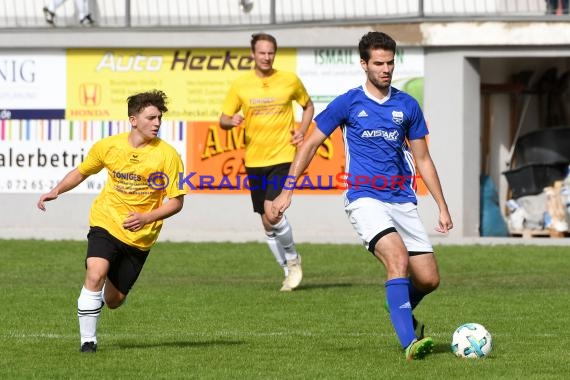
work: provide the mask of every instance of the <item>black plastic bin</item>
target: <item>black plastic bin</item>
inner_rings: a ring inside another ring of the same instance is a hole
[[[551,127],[530,132],[518,138],[516,143],[514,152],[513,169],[525,166],[531,164],[552,164],[564,162],[570,162],[570,127]]]
[[[562,180],[566,177],[568,170],[568,162],[559,162],[551,164],[530,164],[508,171],[503,172],[507,180],[512,192],[511,198],[516,199],[523,196],[540,194],[546,186],[552,186],[555,181]]]

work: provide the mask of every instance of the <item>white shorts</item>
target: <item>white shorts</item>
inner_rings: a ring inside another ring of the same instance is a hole
[[[359,198],[346,206],[345,209],[350,222],[362,240],[367,249],[374,253],[374,247],[370,247],[371,240],[377,243],[379,234],[393,227],[399,233],[407,249],[410,254],[419,253],[433,252],[433,249],[421,220],[420,220],[416,205],[412,203],[387,203],[371,198]]]

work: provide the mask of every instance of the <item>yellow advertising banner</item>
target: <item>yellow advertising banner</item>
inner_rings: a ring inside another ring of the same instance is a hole
[[[235,128],[227,132],[218,127],[218,121],[222,104],[232,82],[253,66],[249,48],[233,49],[113,49],[97,50],[69,49],[67,56],[67,97],[66,118],[74,120],[127,120],[127,97],[138,92],[156,89],[164,91],[169,98],[168,109],[164,119],[186,120],[186,161],[182,181],[189,190],[220,193],[237,192],[248,193],[249,189],[244,164],[244,128]],[[344,171],[344,150],[340,131],[334,134],[320,147],[315,158],[299,184],[306,193],[340,192],[337,185],[336,176]],[[282,70],[296,72],[297,58],[295,49],[280,49],[274,66]]]
[[[66,119],[81,120],[121,120],[127,118],[126,101],[127,97],[138,92],[156,89],[164,91],[169,98],[169,111],[164,118],[193,121],[209,121],[218,120],[222,103],[231,84],[238,76],[251,69],[253,64],[249,48],[239,49],[231,49],[163,49],[151,50],[109,49],[101,50],[69,49],[67,55],[67,97]],[[296,72],[296,49],[280,49],[274,65],[280,69]]]
[[[194,151],[188,155],[186,166],[188,170],[183,181],[188,188],[197,191],[224,193],[233,192],[250,192],[244,162],[245,131],[241,126],[228,131],[220,129],[217,122],[190,122],[188,128],[187,152]],[[297,185],[299,190],[306,194],[312,193],[319,194],[326,192],[338,193],[342,191],[338,180],[344,171],[345,157],[341,133],[338,129],[318,149],[315,157],[307,170],[300,179]]]
[[[238,127],[226,132],[217,126],[222,104],[232,82],[254,66],[249,48],[187,49],[71,49],[67,51],[67,101],[65,115],[67,120],[86,121],[127,120],[127,97],[139,92],[157,89],[164,91],[169,99],[168,105],[169,111],[164,115],[165,119],[186,120],[186,163],[183,181],[191,190],[222,193],[231,192],[249,192],[244,163],[244,130]],[[340,192],[347,188],[344,173],[345,158],[341,132],[337,130],[320,148],[307,171],[297,184],[304,193]],[[296,49],[280,49],[275,61],[275,67],[281,70],[297,72],[298,57]],[[420,185],[420,196],[426,189]]]

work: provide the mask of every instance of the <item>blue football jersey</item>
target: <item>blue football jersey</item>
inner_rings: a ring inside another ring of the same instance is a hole
[[[338,127],[342,129],[346,158],[346,172],[336,178],[346,190],[345,195],[347,204],[359,198],[366,197],[394,203],[417,202],[415,191],[416,175],[413,158],[406,141],[422,138],[428,134],[426,123],[418,102],[406,93],[391,86],[388,96],[380,101],[367,92],[365,86],[359,86],[335,98],[315,119],[318,129],[328,136]]]

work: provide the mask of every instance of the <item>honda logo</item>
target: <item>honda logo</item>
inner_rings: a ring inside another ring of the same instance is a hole
[[[101,102],[101,85],[94,83],[82,83],[79,87],[79,103],[83,106],[98,106]]]

